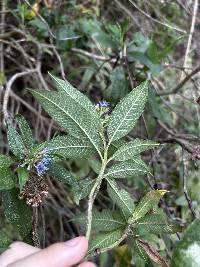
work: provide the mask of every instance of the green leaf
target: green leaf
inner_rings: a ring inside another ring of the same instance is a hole
[[[156,209],[158,210],[154,210],[150,213],[141,218],[137,221],[135,225],[133,225],[134,229],[136,229],[136,231],[149,232],[155,234],[164,234],[162,233],[171,234],[177,232],[180,228],[177,223],[174,222],[170,220],[169,219],[163,211],[162,209]]]
[[[140,201],[138,205],[136,207],[132,215],[131,223],[132,221],[132,223],[138,220],[143,217],[152,209],[157,206],[161,198],[167,191],[165,190],[153,190],[149,192],[140,200]]]
[[[129,61],[137,61],[135,60],[139,61],[147,67],[148,67],[148,68],[152,74],[152,75],[156,75],[161,72],[163,68],[162,67],[161,65],[151,60],[146,54],[138,52],[133,52],[129,53],[128,57]]]
[[[121,66],[117,67],[116,67],[111,74],[111,84],[104,92],[104,99],[108,100],[108,101],[116,103],[117,102],[127,94],[129,90],[128,89],[128,85],[124,70],[125,69]]]
[[[59,154],[64,157],[69,158],[83,158],[90,156],[92,152],[94,152],[92,145],[86,141],[83,141],[79,139],[75,138],[71,136],[58,136],[54,138],[47,142],[45,142],[44,146],[48,148],[49,152],[53,154]]]
[[[147,52],[149,46],[151,41],[150,40],[149,38],[145,36],[140,32],[135,32],[133,36],[133,40],[129,43],[128,47],[128,51],[126,52],[139,52],[143,53]]]
[[[138,266],[142,267],[146,267],[145,266],[148,260],[148,257],[146,253],[139,245],[137,241],[137,239],[132,239],[134,238],[130,239],[129,238],[128,243],[132,253],[132,255],[135,261],[137,262]]]
[[[24,150],[25,149],[24,146],[23,141],[21,137],[16,130],[12,127],[8,125],[7,130],[7,137],[9,146],[11,150],[16,157],[20,159],[23,158]]]
[[[148,140],[134,139],[134,140],[120,147],[115,153],[112,157],[114,160],[121,161],[125,161],[131,159],[135,156],[146,150],[159,146],[159,143],[157,143],[153,141]]]
[[[30,208],[26,205],[24,201],[20,200],[19,200],[18,196],[19,192],[16,188],[11,190],[7,190],[2,192],[2,204],[4,209],[4,213],[7,219],[19,232],[22,237],[26,237],[25,236],[30,233],[32,226],[32,213]]]
[[[0,166],[3,167],[8,167],[13,163],[14,163],[13,159],[9,156],[8,155],[4,155],[0,154]]]
[[[79,180],[78,182],[78,186],[74,186],[72,189],[72,190],[74,194],[74,199],[76,204],[79,205],[79,201],[84,198],[86,198],[89,194],[93,186],[95,181],[90,178],[86,178],[86,179]]]
[[[5,250],[7,249],[11,242],[11,238],[9,237],[5,231],[1,230],[0,231],[0,254]]]
[[[105,209],[100,212],[98,210],[94,209],[93,211],[92,224],[92,228],[95,232],[104,231],[112,231],[126,226],[126,224],[123,217],[118,214],[113,213],[111,210]],[[81,213],[75,217],[75,221],[84,226],[86,226],[86,219],[87,219],[85,214]]]
[[[85,140],[86,139],[91,143],[101,156],[101,151],[100,153],[102,142],[99,133],[99,129],[93,117],[91,117],[90,113],[82,107],[78,105],[76,101],[70,98],[66,97],[66,93],[49,92],[42,90],[38,90],[36,91],[32,91],[32,93],[36,99],[40,102],[45,110],[64,128],[72,135]]]
[[[114,253],[116,265],[114,266],[119,267],[129,267],[133,264],[131,264],[132,260],[132,256],[129,246],[127,244],[123,244],[125,245],[119,246],[115,249],[115,253]],[[137,267],[139,267],[138,265]]]
[[[138,157],[134,157],[130,160],[139,166],[146,170],[146,172],[149,172],[150,171],[148,167],[144,161],[142,160],[140,156],[136,156]]]
[[[95,250],[98,249],[102,249],[107,248],[111,246],[117,241],[119,240],[123,233],[124,228],[122,229],[118,229],[114,231],[103,233],[98,234],[94,236],[91,240],[90,245],[89,243],[88,254],[90,256],[93,254],[95,254]]]
[[[151,40],[150,45],[149,43],[149,47],[147,51],[147,55],[150,60],[152,60],[152,62],[156,63],[158,60],[158,53],[156,43]]]
[[[106,177],[117,178],[123,178],[130,177],[135,175],[136,176],[142,174],[144,174],[148,172],[148,170],[144,168],[144,165],[139,164],[135,161],[135,162],[131,160],[127,161],[114,164],[108,169],[106,174],[105,175]]]
[[[108,131],[109,144],[115,140],[117,140],[121,138],[127,134],[132,130],[143,111],[147,99],[148,89],[148,82],[146,81],[141,84],[134,89],[124,98],[119,102],[113,111],[109,119],[107,133]]]
[[[108,152],[108,156],[109,158],[123,145],[127,143],[128,142],[124,139],[126,138],[122,138],[122,139],[117,140],[113,142],[112,143],[109,147]]]
[[[120,34],[119,29],[120,28],[115,25],[108,24],[104,25],[98,21],[94,19],[90,19],[86,18],[88,19],[80,19],[79,22],[79,27],[83,33],[84,32],[90,38],[94,39],[96,44],[97,42],[101,49],[113,49],[117,50],[117,49],[119,45],[119,40]],[[116,35],[118,36],[118,40],[116,39]],[[117,28],[118,28],[118,34],[117,32]]]
[[[58,163],[52,163],[54,164],[50,164],[49,167],[48,174],[54,177],[59,181],[65,184],[67,184],[73,186],[78,186],[78,182],[76,178],[68,171],[65,168],[65,167]]]
[[[149,68],[152,74],[155,75],[159,73],[162,69],[162,66],[157,62],[158,58],[157,50],[155,44],[147,37],[146,37],[139,32],[134,34],[134,39],[129,43],[127,51],[128,59],[129,62],[138,61],[140,62]]]
[[[96,210],[94,211],[93,215],[94,221],[92,222],[94,230],[97,231],[111,231],[116,230],[116,229],[125,227],[126,225],[124,218],[118,213],[112,213],[110,210],[106,209],[100,212]]]
[[[34,27],[32,28],[36,28],[39,33],[44,37],[48,37],[49,36],[48,27],[46,24],[37,17],[33,18],[28,24],[30,24],[30,25]]]
[[[25,145],[26,145],[26,147],[31,149],[34,145],[34,141],[31,129],[30,129],[29,125],[26,120],[22,115],[18,114],[17,116],[16,114],[16,119],[19,126],[19,128],[21,132],[21,136]]]
[[[18,177],[20,189],[20,191],[22,190],[28,179],[29,173],[26,168],[21,167],[20,166],[17,170]]]
[[[151,260],[163,267],[169,267],[168,263],[166,262],[164,258],[162,258],[156,250],[150,245],[145,241],[141,239],[138,238],[137,240],[137,244],[145,251]]]
[[[200,226],[200,219],[198,218],[192,222],[188,227],[185,232],[181,240],[176,245],[172,256],[172,260],[170,266],[173,267],[183,267],[181,266],[188,267],[200,267],[200,230],[199,232]]]
[[[126,191],[123,189],[119,189],[116,182],[115,181],[111,179],[107,179],[108,187],[108,193],[113,202],[121,209],[126,219],[128,219],[133,213],[135,205],[134,206],[134,201],[130,194]]]
[[[162,105],[162,100],[156,96],[155,89],[154,87],[150,86],[148,97],[148,106],[147,104],[148,111],[147,109],[149,115],[151,115],[151,120],[153,116],[154,117],[165,123],[168,126],[173,127],[173,124],[172,119],[169,113],[169,108],[166,107]]]
[[[57,39],[60,40],[62,43],[59,45],[62,47],[61,45],[64,43],[63,47],[66,47],[64,42],[62,42],[63,41],[67,38],[72,38],[76,36],[75,32],[74,32],[72,27],[68,24],[67,26],[66,24],[64,25],[59,27],[59,29],[57,35]]]
[[[101,169],[101,165],[100,161],[99,161],[95,159],[89,159],[88,161],[89,165],[96,174],[99,174]]]
[[[12,171],[7,167],[5,167],[1,165],[0,168],[0,191],[3,190],[8,190],[14,187],[15,186],[14,179],[14,175]]]
[[[83,94],[78,90],[75,88],[66,80],[65,81],[54,76],[50,73],[49,74],[52,78],[54,81],[56,86],[59,91],[65,93],[66,97],[73,100],[85,110],[89,113],[91,117],[94,117],[96,123],[100,125],[100,121],[99,116],[95,108],[95,107],[89,99],[88,97]]]

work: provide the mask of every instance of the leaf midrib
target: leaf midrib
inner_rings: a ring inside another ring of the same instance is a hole
[[[107,179],[108,182],[111,188],[112,188],[119,198],[123,203],[124,205],[130,213],[130,215],[133,211],[129,208],[130,207],[126,205],[126,201],[125,203],[124,201],[121,197],[119,193],[118,195],[118,193],[113,186],[111,182],[110,184],[110,181]]]
[[[134,169],[132,168],[121,169],[114,171],[106,173],[105,176],[109,176],[110,175],[115,174],[122,171],[126,172],[127,171],[135,171],[136,170],[140,172],[144,172],[143,168],[142,170],[137,168],[136,166]]]
[[[74,146],[70,145],[72,146],[63,146],[51,148],[48,148],[49,151],[61,149],[72,148],[92,148],[90,146],[78,145],[79,146],[75,145]]]
[[[97,243],[91,248],[90,249],[88,252],[89,254],[95,247],[99,246],[98,247],[103,243],[110,239],[113,235],[115,235],[117,230],[112,232],[111,231],[110,235],[107,236],[99,242]]]
[[[145,144],[141,144],[139,145],[135,144],[134,146],[134,144],[129,146],[129,148],[126,144],[126,147],[122,148],[121,147],[121,151],[120,149],[115,153],[116,154],[112,156],[117,156],[122,153],[127,151],[128,150],[135,149],[133,148],[138,148],[144,146],[159,146],[159,144],[153,144],[149,143],[151,144],[146,143]],[[136,153],[135,155],[137,155]]]
[[[70,82],[67,83],[71,85],[73,89],[69,88],[71,89],[66,90],[64,86],[60,83],[59,79],[58,79],[52,75],[50,73],[50,75],[54,80],[55,81],[56,81],[66,94],[70,97],[77,103],[80,103],[77,101],[77,97],[79,97],[79,94],[74,92],[74,94],[77,94],[75,95],[74,96],[72,92],[68,92],[71,90],[71,91],[76,89],[69,83]],[[87,104],[85,105],[81,105],[82,109],[83,108],[93,116],[96,118],[95,114],[92,111],[92,102],[90,107],[88,103],[88,106]],[[81,96],[81,97],[85,97],[83,96],[85,95]],[[91,110],[90,108],[91,106]]]
[[[109,142],[110,145],[113,139],[117,133],[122,124],[130,112],[136,104],[138,100],[138,99],[143,92],[143,90],[141,90],[139,94],[137,96],[133,104],[129,110],[126,114],[126,115],[121,121],[116,129]]]
[[[95,218],[92,220],[102,222],[103,221],[104,223],[104,221],[108,223],[110,222],[118,224],[122,226],[126,225],[122,222],[112,219],[105,218],[101,219],[103,218],[99,218],[97,219]]]
[[[141,218],[141,215],[140,215],[143,211],[149,204],[150,202],[151,204],[151,199],[149,199],[146,203],[145,202],[143,206],[141,206],[141,208],[137,211],[136,209],[136,212],[134,212],[132,217],[133,217],[134,220]],[[136,218],[137,219],[134,218],[135,216]],[[146,213],[148,212],[147,210]],[[137,209],[137,207],[135,208]],[[138,216],[139,214],[139,218]]]

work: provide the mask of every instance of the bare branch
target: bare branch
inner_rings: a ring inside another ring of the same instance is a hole
[[[135,4],[132,0],[128,0],[133,6],[145,16],[149,19],[155,22],[171,29],[184,33],[186,33],[186,31],[171,25],[167,23],[165,23],[161,21],[160,21],[157,19],[153,18],[148,14],[145,12]]]
[[[3,105],[2,110],[4,115],[4,119],[6,119],[8,116],[8,110],[7,110],[9,98],[11,90],[11,88],[16,79],[18,79],[20,77],[27,75],[32,74],[38,71],[36,70],[38,69],[29,69],[31,70],[22,71],[24,72],[17,73],[11,77],[7,84],[4,95],[3,101]]]
[[[172,89],[168,91],[156,93],[158,94],[155,95],[159,96],[163,96],[172,94],[176,94],[191,78],[200,71],[200,65],[196,68],[189,74],[177,85]]]
[[[183,188],[184,194],[188,204],[188,206],[191,212],[193,219],[197,218],[196,217],[196,214],[192,204],[192,201],[189,196],[187,189],[187,183],[186,178],[185,171],[184,156],[183,158],[184,154],[184,150],[182,148],[182,166],[183,170],[181,171],[183,171],[182,175],[183,179]]]
[[[71,51],[76,52],[92,59],[98,60],[101,61],[110,61],[115,62],[115,59],[112,60],[108,57],[106,57],[92,53],[85,51],[81,49],[76,48],[72,48]]]
[[[196,19],[198,8],[198,0],[194,0],[194,5],[193,9],[192,20],[191,24],[190,31],[188,39],[187,46],[185,54],[184,62],[183,67],[184,68],[188,66],[188,57],[190,52],[192,41],[193,34],[194,32]],[[181,81],[184,76],[184,72],[182,72],[181,79],[180,79]]]

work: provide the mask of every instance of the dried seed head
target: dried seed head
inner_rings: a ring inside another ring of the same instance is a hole
[[[39,206],[46,198],[48,194],[48,186],[46,183],[44,178],[33,175],[31,175],[26,183],[23,188],[19,196],[20,199],[25,199],[27,204],[33,207]]]

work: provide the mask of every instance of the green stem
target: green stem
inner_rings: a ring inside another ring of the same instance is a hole
[[[106,145],[106,141],[103,132],[103,127],[102,130],[100,133],[103,142],[104,148],[104,155],[100,172],[91,191],[89,195],[88,205],[87,218],[87,226],[86,237],[89,241],[91,232],[92,224],[92,210],[94,202],[100,188],[102,181],[104,177],[104,173],[107,163],[107,158],[108,146]]]
[[[101,185],[102,179],[103,181],[103,176],[106,165],[103,161],[101,170],[98,177],[97,178],[95,183],[90,193],[88,202],[87,221],[87,227],[86,238],[89,240],[91,232],[92,222],[92,210],[94,201],[99,190]]]

